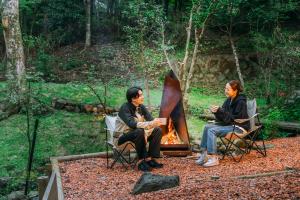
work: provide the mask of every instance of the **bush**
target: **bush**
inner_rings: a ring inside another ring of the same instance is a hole
[[[82,67],[84,63],[85,62],[81,60],[76,58],[68,58],[66,63],[62,62],[63,63],[62,66],[59,66],[64,70],[71,70],[77,68]]]

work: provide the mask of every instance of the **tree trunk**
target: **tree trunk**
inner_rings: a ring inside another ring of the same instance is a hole
[[[163,8],[166,16],[168,16],[169,4],[169,0],[164,0],[163,3]]]
[[[191,37],[192,24],[193,20],[193,12],[199,12],[200,8],[200,4],[194,11],[196,5],[193,5],[190,14],[188,26],[186,29],[187,33],[186,45],[185,50],[185,55],[183,61],[180,63],[179,61],[179,66],[174,65],[170,60],[168,54],[166,50],[165,45],[164,27],[162,25],[162,42],[163,50],[167,60],[169,66],[173,71],[177,77],[180,83],[180,85],[183,97],[183,106],[186,113],[188,110],[188,96],[190,84],[193,76],[194,70],[194,66],[196,61],[199,44],[200,39],[203,37],[204,32],[206,23],[211,13],[208,14],[202,24],[202,29],[200,33],[199,35],[199,32],[196,28],[195,31],[195,42],[191,64],[189,68],[187,67],[189,55],[189,49]],[[210,7],[214,4],[214,0],[212,3],[211,1]]]
[[[19,104],[22,100],[26,89],[25,80],[25,59],[23,47],[22,36],[20,27],[19,14],[19,0],[5,0],[2,5],[3,6],[2,19],[3,30],[6,48],[7,62],[7,79],[9,84],[10,90],[9,98],[12,103]]]
[[[90,47],[91,45],[91,0],[84,0],[85,7],[86,19],[86,32],[85,47]]]
[[[140,45],[140,50],[141,50],[139,55],[140,59],[138,60],[140,60],[140,64],[142,68],[143,70],[144,68],[144,85],[146,90],[147,104],[150,109],[151,107],[150,93],[149,84],[149,79],[147,75],[148,73],[146,66],[145,55],[145,46],[142,40],[139,45]],[[144,32],[142,32],[142,35],[144,35]]]
[[[191,10],[190,15],[188,26],[186,29],[187,33],[186,45],[185,50],[185,55],[183,61],[180,65],[179,73],[179,77],[178,78],[180,82],[181,90],[184,96],[185,89],[185,85],[187,76],[187,63],[189,55],[189,49],[191,33],[192,25],[193,14],[194,10],[194,5]]]
[[[236,48],[233,40],[231,36],[230,38],[229,38],[233,54],[235,59],[235,65],[236,63],[237,72],[242,86],[244,89],[244,82],[242,74],[240,68],[239,60]]]
[[[145,75],[145,81],[144,81],[146,92],[147,101],[147,105],[151,110],[151,106],[150,93],[149,84],[149,80],[147,75]]]

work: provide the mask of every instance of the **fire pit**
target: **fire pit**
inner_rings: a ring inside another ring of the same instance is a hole
[[[190,146],[189,136],[186,121],[182,100],[182,95],[180,87],[180,83],[172,71],[170,71],[165,78],[162,97],[159,118],[167,118],[167,124],[162,126],[162,134],[163,136],[161,142],[161,150],[164,155],[173,156],[184,156],[191,155],[192,153]]]

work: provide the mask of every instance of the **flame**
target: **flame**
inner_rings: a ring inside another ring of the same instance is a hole
[[[167,127],[168,133],[162,137],[161,143],[164,144],[183,144],[183,143],[179,137],[178,134],[175,129],[172,121],[170,117],[168,120],[168,124]]]

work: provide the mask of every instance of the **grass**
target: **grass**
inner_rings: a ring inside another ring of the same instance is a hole
[[[38,132],[34,157],[32,180],[44,173],[43,168],[51,156],[57,156],[97,152],[105,150],[103,127],[103,123],[96,119],[92,114],[74,113],[63,111],[54,111],[53,113],[40,117],[40,124]],[[0,190],[0,196],[13,190],[22,188],[23,186],[28,155],[28,144],[26,134],[26,116],[23,114],[18,114],[0,122],[0,177],[11,177],[12,179],[7,187]],[[49,106],[53,98],[63,98],[80,103],[98,103],[98,99],[85,84],[80,84],[32,83],[32,91],[36,97]],[[212,104],[221,105],[225,98],[219,94],[221,93],[216,91],[216,95],[209,95],[201,89],[193,89],[189,96],[189,101],[191,114],[187,116],[187,122],[190,137],[194,140],[199,138],[206,121],[199,120],[198,116],[200,111],[207,108]],[[125,100],[125,94],[127,87],[109,87],[107,91],[107,97],[108,105],[112,107],[119,107]],[[151,89],[150,97],[151,99],[151,105],[159,106],[161,101],[162,91],[161,87]],[[104,97],[103,86],[98,85],[94,88],[100,96]],[[5,83],[0,83],[0,91],[6,87]],[[152,116],[158,117],[157,110]],[[0,97],[4,97],[2,93]],[[147,98],[144,102],[147,103]]]
[[[103,123],[99,122],[93,115],[73,113],[69,113],[64,111],[57,111],[51,115],[40,118],[40,121],[37,138],[34,157],[34,168],[33,178],[39,174],[43,174],[43,170],[41,167],[48,163],[51,156],[56,156],[76,154],[104,151],[104,140],[105,136],[103,130]],[[0,144],[0,177],[12,177],[11,184],[6,189],[14,188],[21,184],[24,180],[27,160],[28,156],[28,144],[26,134],[26,115],[19,114],[11,117],[7,120],[0,122],[0,135],[1,139]],[[5,190],[0,190],[0,196],[5,193]]]

